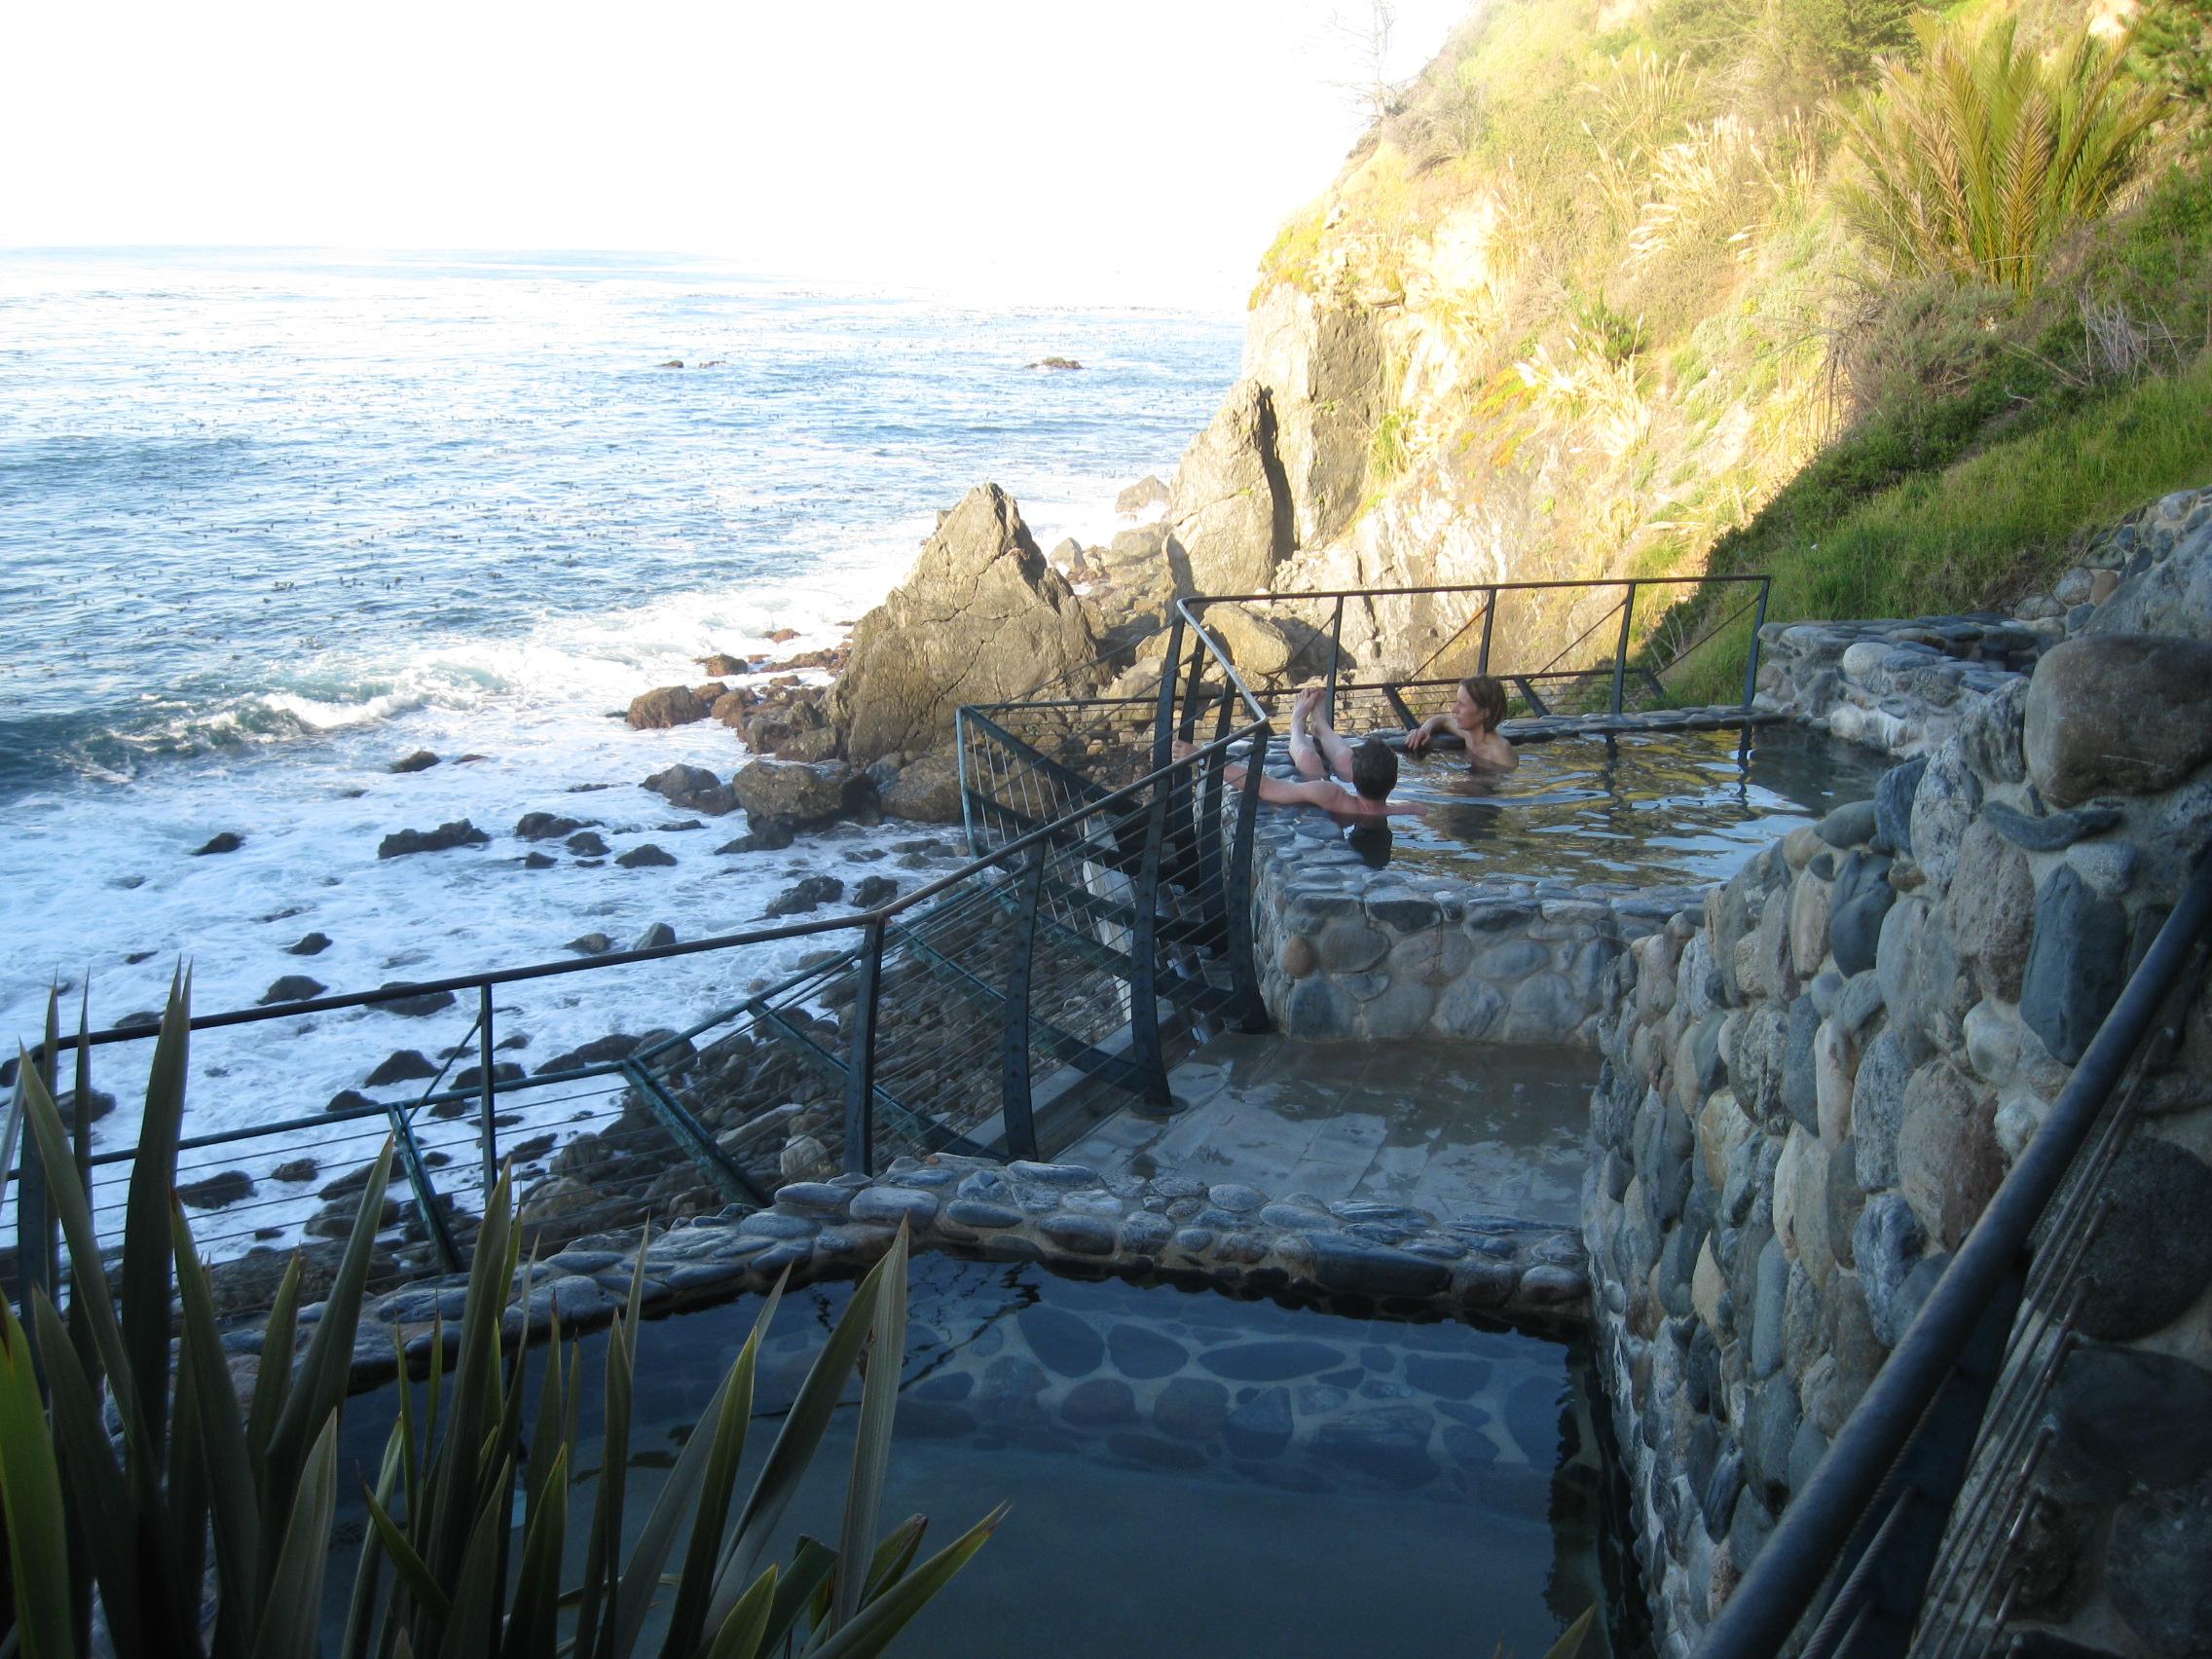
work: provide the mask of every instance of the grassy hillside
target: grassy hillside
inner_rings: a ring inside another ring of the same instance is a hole
[[[1355,153],[1332,192],[1287,225],[1265,259],[1255,301],[1282,282],[1374,316],[1387,348],[1386,407],[1370,439],[1369,540],[1388,540],[1394,525],[1454,525],[1446,579],[1772,570],[1778,616],[1890,614],[2005,603],[2035,587],[2076,538],[2167,489],[2212,481],[2212,199],[2201,124],[2207,0],[2151,0],[2115,73],[2114,106],[2139,111],[2105,195],[2076,202],[2018,189],[1990,215],[2001,234],[2040,210],[2055,229],[2033,258],[2000,249],[1976,269],[1936,269],[1868,230],[1868,203],[1905,163],[1871,161],[1846,137],[1906,108],[1897,82],[1948,38],[1964,52],[1994,25],[2017,28],[2023,76],[2091,20],[2081,5],[1982,0],[1937,15],[1893,0],[1498,0],[1478,13]]]

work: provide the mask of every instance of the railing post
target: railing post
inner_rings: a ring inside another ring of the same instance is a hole
[[[1632,578],[1627,584],[1627,592],[1622,604],[1622,614],[1612,674],[1610,700],[1610,711],[1615,717],[1623,713],[1626,662],[1631,636],[1634,607],[1639,583]]]
[[[1030,1005],[1036,933],[1044,880],[1052,850],[1049,839],[1031,850],[1029,868],[1022,874],[1015,921],[1017,936],[1011,962],[1002,1018],[1002,1118],[1005,1149],[1010,1158],[1035,1160],[1039,1155],[1034,1122],[1029,1061]]]
[[[1761,645],[1761,634],[1767,611],[1771,577],[1762,575],[1759,579],[1759,588],[1748,657],[1742,707],[1748,712],[1751,709],[1755,695]]]
[[[1161,1109],[1171,1105],[1158,1014],[1158,905],[1171,788],[1156,783],[1147,817],[1142,856],[1132,889],[1129,1005],[1131,1036],[1129,1057],[1139,1071],[1144,1098]]]
[[[497,1132],[494,1094],[494,1014],[492,986],[486,984],[480,987],[479,1033],[479,1109],[483,1168],[483,1205],[489,1206],[498,1179]]]
[[[1161,770],[1171,760],[1176,694],[1176,682],[1184,632],[1182,609],[1176,608],[1170,623],[1168,645],[1161,659],[1162,669],[1158,693],[1156,722],[1150,770]]]
[[[1497,590],[1493,584],[1486,590],[1483,629],[1478,655],[1477,676],[1489,676],[1493,637],[1496,609]]]
[[[844,1167],[847,1173],[872,1175],[872,1139],[876,1028],[879,1009],[882,958],[885,942],[885,922],[879,916],[867,923],[859,958],[851,1047],[846,1071]]]
[[[1237,807],[1236,822],[1223,895],[1228,939],[1227,949],[1235,994],[1234,1016],[1242,1031],[1259,1033],[1270,1028],[1270,1022],[1257,970],[1252,914],[1252,866],[1260,783],[1267,755],[1268,735],[1264,727],[1253,739]]]
[[[1330,651],[1325,701],[1328,720],[1333,727],[1336,720],[1336,698],[1341,659],[1341,640],[1345,604],[1345,598],[1340,594],[1334,608],[1331,629]]]

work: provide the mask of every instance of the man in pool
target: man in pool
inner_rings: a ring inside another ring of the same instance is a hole
[[[1497,729],[1506,712],[1506,695],[1502,682],[1491,676],[1473,676],[1459,681],[1453,711],[1433,716],[1406,734],[1405,747],[1409,754],[1420,755],[1439,731],[1460,738],[1470,766],[1478,771],[1506,772],[1515,769],[1519,760],[1514,747]]]
[[[1371,737],[1353,746],[1335,733],[1318,714],[1323,692],[1311,687],[1300,693],[1293,704],[1289,753],[1300,777],[1296,782],[1263,775],[1258,789],[1262,799],[1275,804],[1313,804],[1339,819],[1354,822],[1423,813],[1422,806],[1387,799],[1398,776],[1398,756],[1383,740]],[[1231,764],[1222,775],[1232,786],[1243,782],[1243,766]],[[1194,753],[1195,745],[1177,741],[1172,748],[1177,759]],[[1348,790],[1330,776],[1332,770],[1351,784]]]

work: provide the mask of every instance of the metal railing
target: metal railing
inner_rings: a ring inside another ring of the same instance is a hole
[[[353,1172],[391,1135],[404,1180],[385,1280],[463,1267],[481,1200],[505,1158],[525,1150],[573,1190],[522,1196],[538,1249],[735,1201],[760,1202],[791,1175],[874,1171],[900,1151],[960,1150],[1038,1157],[1041,1118],[1105,1096],[1166,1105],[1166,1051],[1173,1037],[1262,1017],[1250,957],[1248,898],[1249,830],[1269,726],[1213,645],[1193,630],[1189,663],[1146,702],[1144,765],[1114,789],[1052,772],[1007,732],[993,787],[971,792],[968,808],[988,820],[966,866],[873,908],[574,960],[543,962],[195,1017],[195,1035],[392,1007],[420,1015],[465,1011],[471,1022],[410,1099],[340,1098],[324,1111],[185,1136],[177,1175],[203,1252],[218,1265],[217,1292],[261,1281],[220,1266],[299,1235],[316,1198],[343,1207]],[[687,1029],[598,1043],[533,1074],[502,1058],[499,989],[529,981],[604,977],[680,958],[749,953],[814,939],[828,948]],[[10,1279],[19,1293],[52,1274],[51,1231],[35,1160],[26,1158],[12,1183],[18,1240]],[[76,1051],[78,1094],[91,1099],[93,1051],[153,1042],[155,1028],[135,1023],[38,1045],[30,1059],[58,1084],[58,1058]],[[101,1237],[119,1235],[131,1147],[80,1158]],[[1233,750],[1249,760],[1241,855],[1223,849],[1222,781]],[[1173,756],[1172,732],[1196,733],[1201,707],[1213,727],[1193,754]],[[242,1182],[246,1197],[209,1194],[215,1181]],[[295,1172],[270,1197],[269,1168]],[[1005,729],[977,712],[971,729]]]
[[[1665,676],[1766,602],[1764,577],[1694,582],[1525,583],[1180,600],[1138,655],[1156,666],[1139,691],[1100,694],[1130,660],[1084,666],[1065,692],[960,710],[956,737],[970,863],[875,907],[573,960],[551,961],[199,1016],[195,1034],[385,1009],[469,1021],[460,1040],[412,1058],[419,1095],[379,1099],[347,1089],[325,1110],[184,1138],[177,1179],[205,1254],[218,1263],[316,1236],[316,1200],[338,1212],[384,1136],[396,1140],[405,1197],[394,1196],[388,1276],[455,1271],[466,1261],[478,1206],[508,1158],[525,1166],[524,1220],[541,1248],[764,1198],[789,1178],[874,1170],[903,1150],[1038,1156],[1121,1103],[1168,1108],[1167,1075],[1179,1051],[1221,1026],[1264,1026],[1250,918],[1253,834],[1273,702],[1298,678],[1323,679],[1336,698],[1380,697],[1389,723],[1413,723],[1408,701],[1473,670],[1504,674],[1537,709],[1566,700],[1563,686],[1599,683],[1615,707],[1665,692]],[[589,985],[688,957],[716,957],[721,977],[753,980],[750,992],[685,1028],[588,1043],[532,1073],[503,1058],[501,988],[546,979]],[[49,1269],[48,1225],[33,1159],[15,1184],[19,1247],[6,1273],[20,1290]],[[118,1228],[132,1150],[123,1147],[80,1159],[102,1235]],[[36,1064],[76,1048],[84,1095],[94,1051],[152,1042],[152,1027],[129,1024],[41,1046]],[[1580,629],[1545,659],[1507,649],[1536,633],[1516,607],[1534,605]],[[1402,622],[1431,649],[1401,673],[1375,660],[1375,631]],[[1750,596],[1728,614],[1713,594]]]
[[[2018,1587],[2011,1553],[2049,1434],[2043,1408],[2071,1348],[2084,1293],[2083,1258],[2115,1201],[2109,1179],[2135,1122],[2138,1087],[2170,1054],[2212,950],[2212,857],[2201,851],[2188,885],[2038,1132],[2029,1142],[1802,1491],[1798,1493],[1703,1641],[1705,1659],[1758,1659],[1790,1649],[1811,1656],[1979,1653],[1997,1650]]]
[[[1410,586],[1405,588],[1207,596],[1188,602],[1192,615],[1224,641],[1261,703],[1271,704],[1293,684],[1319,681],[1326,688],[1330,718],[1373,729],[1419,724],[1418,702],[1447,707],[1457,680],[1480,674],[1505,682],[1514,711],[1530,715],[1625,713],[1667,704],[1675,694],[1668,682],[1695,661],[1707,675],[1742,690],[1738,706],[1750,709],[1756,687],[1760,628],[1766,617],[1771,578],[1749,575]],[[1731,655],[1742,649],[1740,674]]]

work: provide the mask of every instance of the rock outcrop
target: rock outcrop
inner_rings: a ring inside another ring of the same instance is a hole
[[[849,663],[831,690],[829,709],[849,758],[859,766],[893,753],[920,754],[949,738],[959,705],[1009,700],[1086,669],[1100,652],[1088,613],[1063,577],[1051,569],[1010,497],[995,484],[975,488],[928,538],[908,578],[856,625]]]
[[[1293,500],[1276,450],[1277,428],[1272,396],[1265,386],[1247,379],[1235,387],[1221,410],[1181,459],[1166,518],[1198,591],[1212,594],[1242,594],[1269,590],[1278,564],[1295,546]]]
[[[807,763],[759,758],[741,769],[728,786],[754,828],[771,826],[793,830],[830,822],[839,817],[866,812],[873,807],[876,793],[868,779],[841,760]]]

